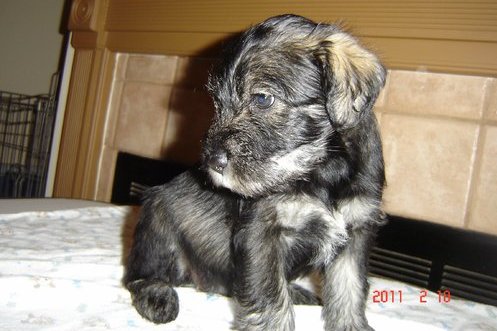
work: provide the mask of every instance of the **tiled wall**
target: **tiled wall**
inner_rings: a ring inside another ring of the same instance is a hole
[[[391,71],[382,97],[376,105],[376,109],[380,122],[383,141],[388,185],[385,194],[385,209],[393,214],[497,234],[497,80],[493,78],[403,71]]]
[[[385,210],[393,214],[497,234],[497,78],[401,71],[390,71],[388,82],[376,105],[376,110],[382,131],[388,184],[385,194]],[[197,159],[203,134],[208,126],[212,111],[212,105],[204,87],[211,60],[185,57],[119,54],[107,124],[106,145],[102,161],[99,189],[99,198],[109,200],[115,159],[118,150],[156,158],[167,158],[189,163]]]

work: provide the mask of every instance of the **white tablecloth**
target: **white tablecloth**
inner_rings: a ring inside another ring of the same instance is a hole
[[[178,320],[166,325],[155,325],[141,318],[131,305],[129,293],[121,285],[124,255],[129,247],[130,238],[136,217],[136,208],[109,206],[38,212],[25,212],[0,215],[0,330],[78,330],[229,330],[233,319],[232,304],[229,298],[217,295],[198,292],[192,288],[179,288],[180,312]],[[420,302],[421,289],[401,283],[372,277],[366,317],[377,331],[384,330],[422,331],[431,330],[497,330],[497,308],[453,298],[447,303],[440,303],[437,294],[429,292],[425,303]],[[313,306],[295,306],[297,330],[322,330],[321,308]],[[383,303],[374,303],[372,295],[375,291],[393,291],[394,297]],[[402,303],[398,296],[402,292]]]

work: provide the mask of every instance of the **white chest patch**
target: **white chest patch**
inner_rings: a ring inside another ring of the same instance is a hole
[[[344,219],[347,225],[356,226],[361,226],[363,223],[368,221],[373,213],[379,210],[380,202],[370,198],[360,197],[353,197],[355,198],[346,199],[339,202],[338,207],[337,214],[340,214]]]
[[[297,230],[301,229],[309,218],[314,217],[318,217],[324,219],[331,219],[331,213],[326,206],[319,201],[306,195],[298,195],[286,198],[278,202],[276,206],[277,222],[282,226]]]
[[[356,226],[369,219],[372,213],[379,209],[380,203],[372,199],[360,197],[356,197],[340,201],[337,210],[332,211],[320,201],[303,194],[282,198],[276,205],[277,220],[280,225],[291,228],[299,229],[309,217],[318,217],[326,221],[333,223]]]
[[[322,221],[326,228],[320,237],[318,245],[320,246],[319,252],[314,261],[315,264],[328,263],[334,259],[339,248],[343,246],[349,239],[348,227],[360,226],[369,221],[371,216],[379,207],[379,203],[368,198],[357,197],[340,201],[337,209],[333,210],[329,208],[319,200],[306,195],[296,195],[289,197],[283,197],[276,205],[277,222],[281,226],[293,229],[297,231],[304,229],[310,220],[318,218]],[[287,244],[291,245],[293,241],[292,236],[284,237]]]

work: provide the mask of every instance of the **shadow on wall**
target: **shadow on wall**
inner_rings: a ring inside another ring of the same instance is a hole
[[[222,51],[238,34],[217,42],[197,53],[194,57],[180,58],[177,65],[175,82],[170,98],[165,143],[161,154],[164,158],[191,165],[199,161],[200,157],[202,142],[211,122],[214,112],[213,103],[206,86],[209,74],[213,67],[219,63],[219,58]]]

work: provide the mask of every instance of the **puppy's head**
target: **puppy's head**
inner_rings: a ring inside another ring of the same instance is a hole
[[[356,39],[333,25],[315,23],[302,17],[291,15],[284,15],[271,18],[247,30],[226,50],[223,63],[210,75],[209,86],[216,109],[215,117],[205,140],[202,157],[208,173],[215,185],[227,188],[244,196],[251,197],[286,190],[298,180],[306,180],[310,172],[331,157],[329,142],[334,133],[352,129],[361,119],[361,115],[371,110],[385,79],[385,70],[375,55],[360,45]]]

